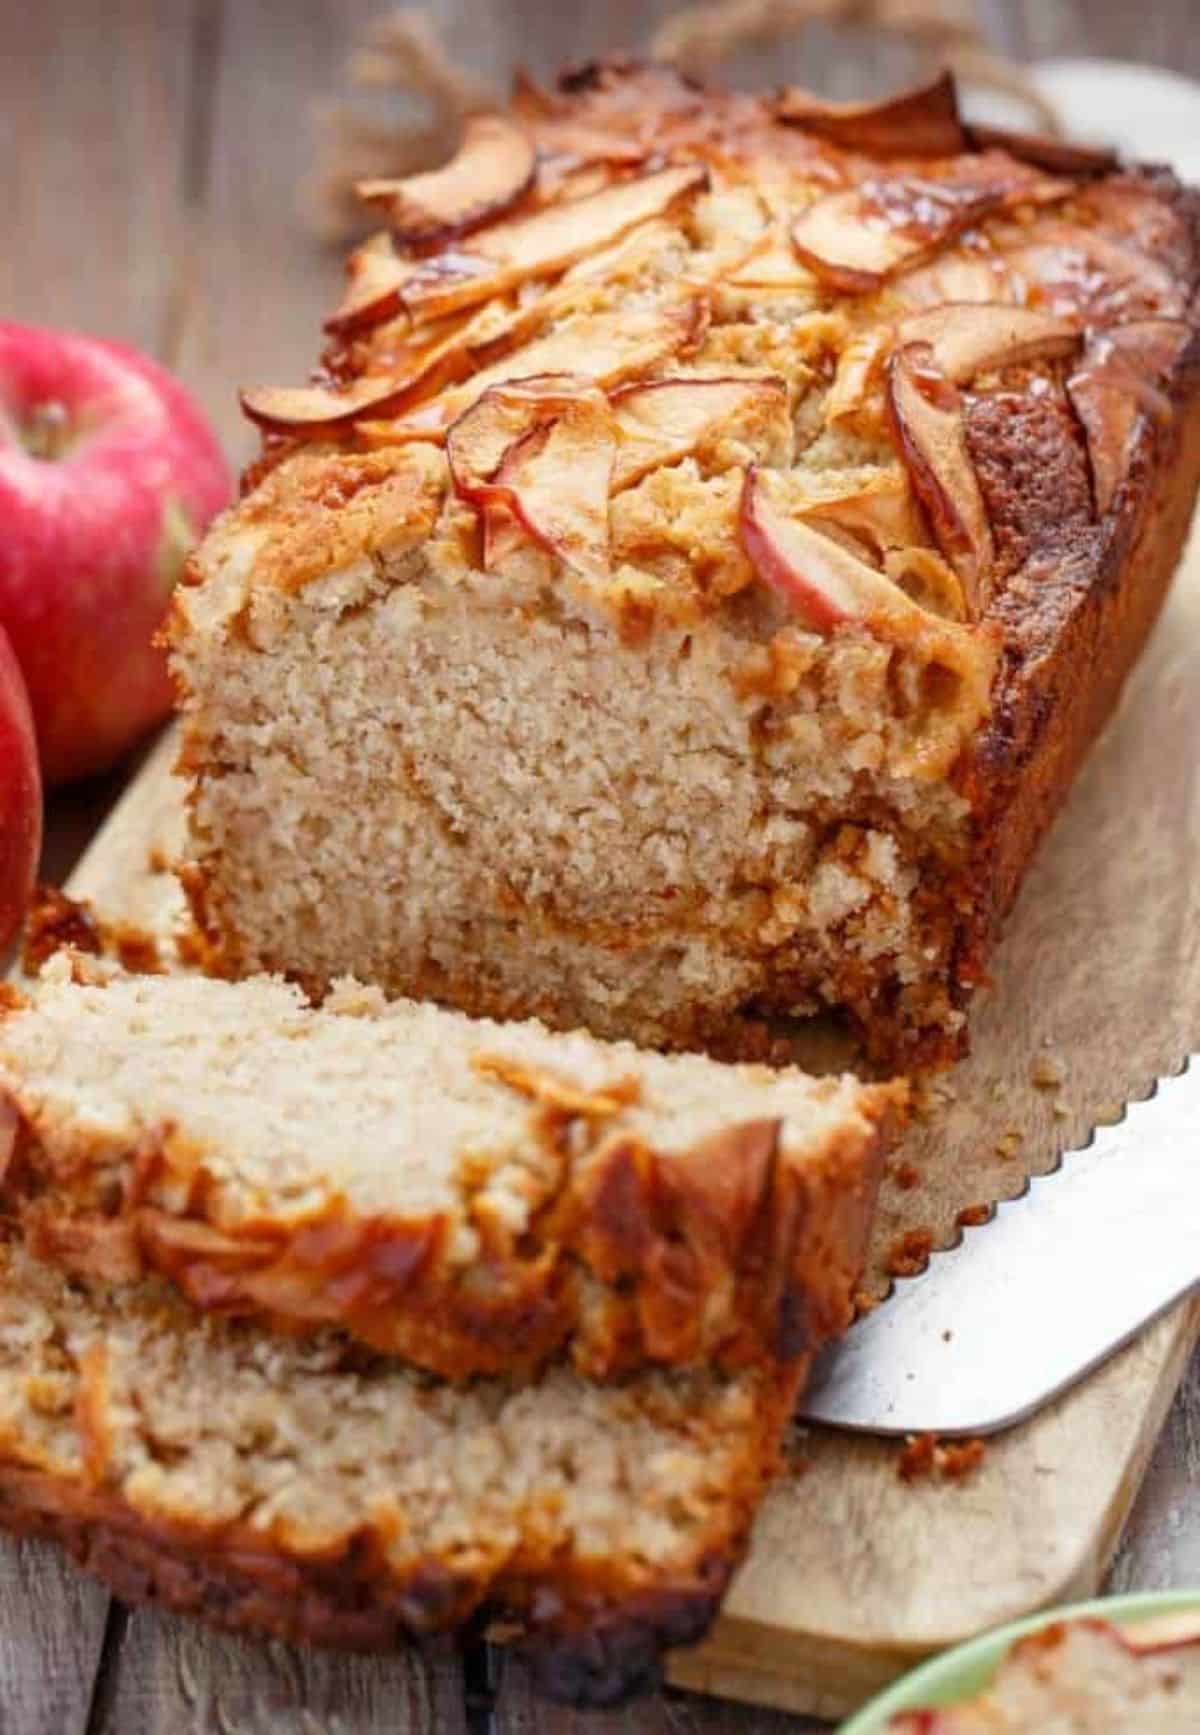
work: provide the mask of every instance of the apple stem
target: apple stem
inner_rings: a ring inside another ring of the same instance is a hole
[[[64,456],[73,442],[73,432],[68,411],[62,403],[56,400],[49,400],[35,406],[27,418],[21,431],[21,442],[30,456],[43,461],[54,461]]]

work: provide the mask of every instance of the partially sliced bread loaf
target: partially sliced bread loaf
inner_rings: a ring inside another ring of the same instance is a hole
[[[547,1691],[578,1702],[604,1703],[654,1681],[660,1647],[696,1639],[710,1621],[739,1556],[805,1365],[738,1373],[653,1371],[621,1385],[598,1385],[558,1367],[533,1384],[484,1379],[461,1388],[366,1354],[332,1331],[304,1343],[263,1335],[245,1324],[195,1317],[166,1285],[106,1286],[66,1279],[16,1246],[0,1246],[0,1525],[57,1537],[126,1599],[159,1601],[226,1627],[357,1649],[388,1648],[403,1634],[456,1626],[480,1609],[514,1617],[531,1640]]]
[[[898,1088],[645,1052],[531,1024],[499,1025],[345,984],[316,1010],[293,988],[269,977],[246,982],[111,973],[61,957],[48,968],[34,999],[15,1004],[0,1021],[0,1085],[18,1121],[3,1192],[23,1212],[35,1252],[74,1271],[131,1281],[151,1272],[170,1274],[195,1305],[307,1326],[335,1323],[370,1345],[448,1376],[530,1369],[567,1345],[579,1370],[606,1377],[646,1363],[786,1361],[844,1329],[860,1267],[883,1144],[903,1095]]]

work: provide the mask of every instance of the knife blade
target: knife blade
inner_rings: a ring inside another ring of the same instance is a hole
[[[1151,1096],[1130,1102],[1120,1123],[1098,1128],[1087,1146],[1064,1156],[1058,1169],[1032,1181],[1023,1196],[1001,1203],[988,1223],[966,1230],[959,1245],[934,1255],[923,1275],[899,1280],[889,1300],[857,1321],[841,1343],[821,1361],[800,1410],[803,1419],[847,1429],[883,1434],[987,1435],[1028,1417],[1130,1340],[1145,1324],[1200,1286],[1200,1062],[1193,1056],[1179,1073],[1159,1080]]]

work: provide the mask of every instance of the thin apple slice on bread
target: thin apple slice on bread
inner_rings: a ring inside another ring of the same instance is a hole
[[[459,494],[477,504],[485,502],[490,485],[506,453],[536,427],[549,420],[590,387],[582,376],[566,373],[546,374],[518,378],[491,386],[448,428],[446,448],[451,477]]]
[[[409,371],[396,375],[366,376],[343,388],[319,384],[297,387],[262,386],[244,389],[238,396],[245,415],[262,429],[272,432],[317,436],[352,424],[361,417],[379,419],[399,411],[405,399],[410,396],[417,376]]]
[[[693,347],[702,334],[708,310],[702,297],[691,296],[679,301],[660,303],[630,311],[612,310],[563,320],[544,336],[512,352],[503,359],[473,375],[468,386],[473,395],[507,379],[576,372],[607,390],[638,376],[662,362]]]
[[[603,394],[585,380],[556,376],[495,386],[454,425],[447,438],[447,453],[455,489],[485,512],[498,506],[519,523],[535,541],[571,569],[591,578],[607,577],[609,569],[608,498],[617,440],[612,412]],[[503,516],[484,527],[491,545],[484,554],[494,560],[500,547],[507,548],[512,542]]]
[[[508,210],[533,186],[537,151],[523,126],[501,114],[480,114],[467,117],[458,153],[439,170],[400,179],[370,179],[357,183],[358,197],[382,210],[398,240],[410,245],[424,245],[462,235]]]
[[[915,492],[925,508],[938,544],[962,580],[970,619],[980,619],[988,600],[994,552],[989,519],[967,447],[960,394],[938,366],[931,345],[914,343],[897,350],[890,361],[888,377],[889,408],[898,443]]]
[[[351,253],[347,262],[347,284],[339,305],[324,322],[324,329],[337,336],[348,337],[369,329],[403,313],[402,292],[405,283],[415,270],[415,262],[396,254],[389,235],[382,233],[372,237]]]
[[[973,301],[945,304],[906,316],[896,328],[899,348],[912,343],[929,344],[939,370],[954,384],[964,384],[981,373],[1068,355],[1080,345],[1081,333],[1077,322],[1042,310],[999,303]]]
[[[1134,444],[1144,414],[1169,423],[1172,409],[1161,388],[1190,339],[1190,329],[1184,320],[1144,319],[1109,328],[1090,337],[1077,371],[1067,380],[1067,393],[1085,434],[1097,512],[1108,513],[1129,470]]]
[[[507,492],[512,512],[537,543],[574,573],[597,580],[607,579],[610,569],[608,502],[616,442],[610,410],[602,394],[593,391],[581,396],[545,429],[534,433],[507,453],[498,473],[496,484]]]
[[[847,623],[876,623],[909,616],[915,624],[921,613],[897,586],[835,539],[793,515],[777,500],[767,472],[753,465],[746,473],[741,502],[739,527],[742,544],[758,575],[786,600],[791,610],[811,629],[824,635]]]
[[[1026,202],[1043,204],[1067,197],[1073,189],[1070,182],[1053,179],[998,152],[955,158],[920,173],[908,171],[876,175],[851,188],[824,196],[797,217],[791,228],[792,243],[804,264],[822,281],[845,293],[860,294],[875,290],[896,273],[935,252],[990,213]]]
[[[661,379],[620,388],[612,397],[619,442],[612,478],[613,493],[633,485],[655,467],[679,461],[717,440],[727,439],[755,447],[763,458],[774,453],[790,459],[792,437],[786,381],[776,377],[686,377]]]
[[[886,326],[876,326],[856,333],[843,345],[838,355],[834,376],[824,406],[825,421],[834,425],[858,417],[876,392],[876,388],[892,344],[892,334]]]
[[[907,308],[918,309],[965,302],[1011,302],[1015,300],[1005,259],[996,252],[973,253],[958,251],[939,256],[903,272],[892,284],[892,292]]]
[[[1079,223],[1063,222],[1040,224],[1033,238],[1007,250],[1005,263],[1036,299],[1037,305],[1050,311],[1106,324],[1152,316],[1182,318],[1186,308],[1179,284],[1166,265],[1133,246]]]
[[[491,308],[482,309],[478,320],[465,320],[431,348],[414,341],[408,361],[380,374],[367,374],[345,386],[254,387],[240,393],[244,413],[264,430],[318,438],[352,428],[363,420],[377,424],[410,411],[432,392],[460,380],[476,367],[480,355],[502,350],[503,358],[473,373],[468,386],[440,397],[416,423],[418,438],[439,437],[473,400],[504,379],[570,372],[581,363],[589,378],[608,388],[693,345],[707,315],[700,297],[694,297],[624,315],[614,312],[563,320],[552,332],[519,348],[511,347],[524,322],[521,314],[508,323],[493,320]]]
[[[443,253],[423,263],[405,285],[402,300],[415,319],[426,320],[491,297],[526,280],[558,272],[599,248],[610,245],[633,228],[669,210],[707,185],[710,177],[705,165],[697,164],[661,169],[611,186],[588,196],[548,206],[534,214],[494,225],[472,237],[468,248]]]
[[[796,87],[785,89],[774,107],[778,118],[846,150],[879,157],[951,157],[968,149],[968,141],[959,115],[954,76],[947,70],[927,84],[875,102],[831,102]]]
[[[245,415],[268,431],[315,436],[348,428],[364,419],[380,420],[399,414],[420,399],[466,375],[473,365],[472,332],[479,329],[474,320],[448,320],[434,332],[427,328],[397,346],[387,357],[387,365],[342,385],[318,384],[301,387],[255,387],[244,390],[239,398]]]
[[[1056,175],[1086,177],[1104,174],[1118,167],[1118,155],[1112,148],[1087,145],[1046,133],[1033,133],[973,122],[964,125],[969,147],[978,150],[998,149]]]
[[[803,501],[797,502],[797,511],[818,529],[831,524],[854,537],[882,561],[889,551],[913,546],[924,540],[924,524],[906,473],[898,464],[849,481],[845,474],[819,472],[805,480]],[[961,603],[939,611],[961,614]]]

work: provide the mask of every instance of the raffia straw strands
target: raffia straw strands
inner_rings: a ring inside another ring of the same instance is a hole
[[[429,11],[404,7],[372,21],[362,44],[350,54],[345,71],[350,94],[325,101],[317,110],[315,168],[302,189],[304,216],[322,239],[336,244],[366,227],[366,217],[353,189],[360,179],[413,174],[434,166],[454,154],[465,115],[502,106],[503,91],[452,60],[439,38]],[[693,75],[711,75],[740,48],[781,42],[816,22],[874,28],[912,43],[929,71],[947,64],[968,82],[1018,97],[1032,109],[1040,128],[1057,131],[1055,115],[1022,68],[990,51],[971,7],[962,0],[703,0],[669,16],[643,47],[647,57],[672,61]],[[377,105],[382,98],[401,98],[399,112],[387,115]]]

